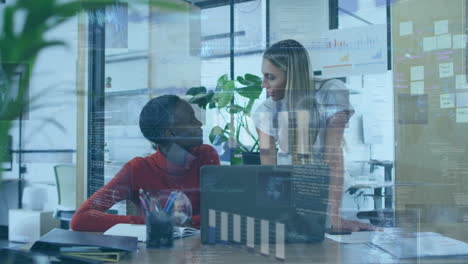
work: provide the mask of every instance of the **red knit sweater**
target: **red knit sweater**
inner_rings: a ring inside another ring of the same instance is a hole
[[[159,151],[147,157],[137,157],[126,163],[116,176],[106,185],[93,194],[76,212],[73,217],[71,224],[71,228],[76,231],[87,231],[102,232],[119,223],[145,224],[144,216],[137,216],[115,215],[104,213],[110,208],[118,202],[125,200],[131,200],[140,209],[140,204],[138,198],[138,193],[140,188],[145,191],[154,192],[178,190],[183,190],[190,200],[193,208],[193,216],[192,221],[195,226],[199,226],[200,198],[200,168],[204,165],[219,165],[219,158],[215,150],[210,145],[202,145],[191,150],[193,158],[186,161],[185,166],[181,166],[173,164]]]

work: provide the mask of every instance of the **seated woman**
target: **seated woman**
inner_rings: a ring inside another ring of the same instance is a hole
[[[76,231],[89,231],[102,232],[119,223],[145,224],[144,216],[117,215],[107,214],[106,211],[119,201],[130,200],[141,209],[139,201],[139,189],[150,192],[169,192],[173,190],[181,190],[186,194],[192,203],[193,213],[192,224],[199,227],[200,197],[199,183],[200,175],[200,168],[204,165],[219,165],[219,158],[215,149],[208,145],[201,144],[203,136],[201,126],[201,122],[197,120],[190,104],[174,95],[165,95],[150,100],[144,107],[140,115],[139,125],[142,133],[157,149],[155,153],[147,157],[137,157],[127,162],[114,178],[90,197],[76,212],[71,223],[71,228]]]

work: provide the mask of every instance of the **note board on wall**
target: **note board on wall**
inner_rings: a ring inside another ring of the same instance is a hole
[[[387,46],[387,24],[380,24],[353,28],[330,30],[322,34],[321,37],[313,40],[307,46],[311,59],[312,67],[314,71],[321,71],[321,76],[328,77],[336,77],[382,73],[387,71],[388,67]]]

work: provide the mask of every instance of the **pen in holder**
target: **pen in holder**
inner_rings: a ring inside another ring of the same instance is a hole
[[[172,247],[173,245],[173,229],[172,217],[163,210],[157,212],[155,211],[148,212],[146,215],[146,219],[147,235],[146,244],[147,248]]]
[[[145,214],[146,230],[147,228],[146,244],[147,248],[172,247],[173,243],[173,224],[172,217],[170,213],[170,210],[166,210],[167,206],[165,208],[161,208],[157,200],[153,197],[151,197],[140,189],[139,194],[139,198],[143,209]]]

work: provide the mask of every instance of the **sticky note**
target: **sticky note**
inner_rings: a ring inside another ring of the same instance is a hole
[[[466,47],[466,39],[467,41],[466,35],[462,34],[458,35],[453,35],[452,38],[453,42],[452,47],[454,49],[465,49]]]
[[[452,39],[451,34],[443,34],[445,35],[440,35],[436,37],[437,39],[437,49],[451,49],[452,47]]]
[[[247,247],[252,248],[254,248],[254,234],[255,236],[254,229],[254,218],[250,217],[248,217],[246,218],[247,226],[247,232],[246,243]]]
[[[413,95],[417,95],[424,94],[424,81],[413,81],[415,82],[411,82],[410,91],[411,94]]]
[[[222,242],[227,242],[228,240],[228,214],[225,212],[221,212],[221,236],[220,238]]]
[[[448,33],[448,20],[439,20],[434,22],[434,33],[435,35],[446,34]]]
[[[455,107],[455,94],[441,94],[440,97],[440,108],[451,108]]]
[[[435,37],[426,37],[424,38],[423,39],[423,51],[427,52],[428,51],[436,50],[437,48],[437,38]]]
[[[456,75],[456,89],[468,89],[468,85],[466,81],[466,75],[462,74],[463,75]]]
[[[241,241],[241,220],[240,215],[234,214],[233,217],[233,240],[238,243],[242,242]]]
[[[412,66],[410,70],[411,81],[422,80],[424,79],[424,66]]]
[[[457,93],[456,96],[456,106],[459,107],[468,107],[468,93]]]
[[[413,32],[413,22],[411,21],[404,21],[406,22],[401,22],[399,26],[400,32],[399,30],[400,36],[402,36],[411,35]]]
[[[459,123],[468,123],[468,108],[457,108],[456,111],[456,122]]]
[[[269,221],[265,220],[261,220],[260,230],[261,232],[261,245],[260,250],[261,254],[268,255],[269,255]]]
[[[443,64],[439,64],[439,72],[440,78],[444,78],[453,76],[454,75],[453,70],[453,63],[441,63]]]
[[[275,256],[276,258],[284,260],[285,258],[285,225],[281,223],[276,223],[275,232],[276,235],[275,240]]]

